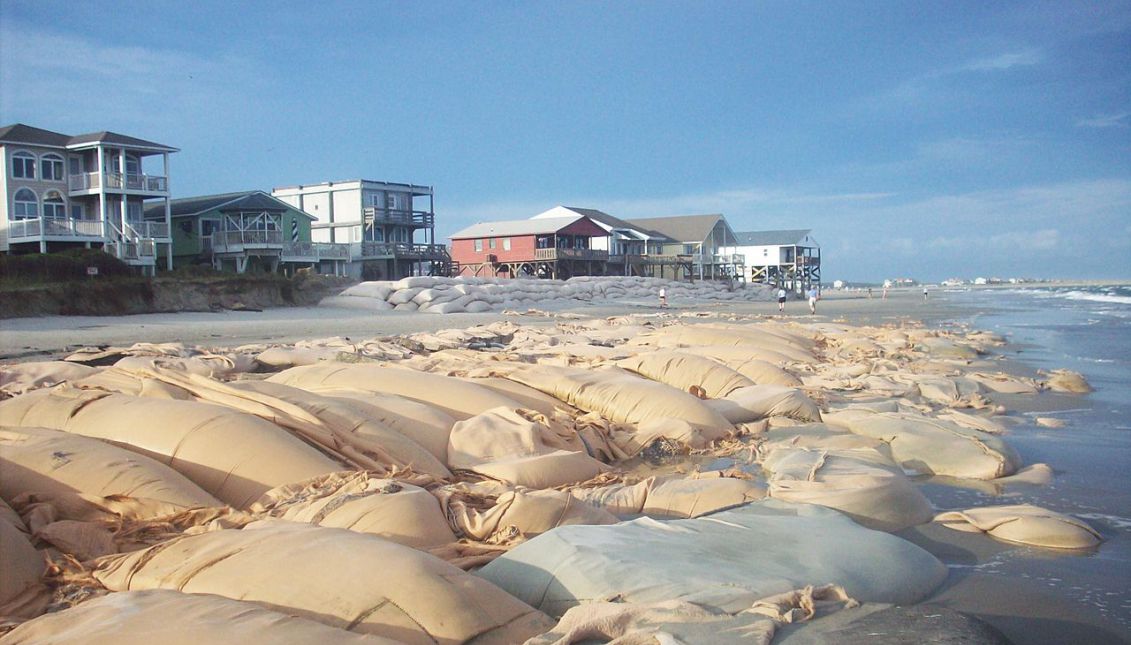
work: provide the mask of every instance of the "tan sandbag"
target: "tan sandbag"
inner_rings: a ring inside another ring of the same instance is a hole
[[[641,378],[617,367],[604,367],[592,369],[540,365],[515,367],[506,371],[503,376],[540,390],[584,411],[595,412],[612,421],[624,423],[640,423],[654,419],[680,419],[704,428],[728,428],[731,424],[721,415],[711,409],[695,396],[663,384]]]
[[[1060,370],[1054,370],[1049,373],[1045,385],[1051,390],[1056,392],[1077,393],[1088,393],[1093,391],[1093,389],[1083,376],[1077,372],[1062,369]]]
[[[750,357],[748,353],[739,348],[714,347],[716,348],[698,348],[710,350],[709,358],[729,367],[759,385],[780,385],[792,387],[798,387],[802,385],[802,381],[794,375],[769,361]],[[701,350],[697,355],[706,355]],[[689,352],[679,350],[684,353]]]
[[[558,450],[547,453],[531,456],[512,457],[479,464],[470,469],[477,473],[518,486],[536,489],[550,488],[572,484],[588,480],[610,470],[606,465],[583,452]]]
[[[462,380],[406,369],[375,365],[324,364],[296,367],[270,377],[269,381],[307,389],[343,388],[395,394],[413,399],[438,408],[458,419],[467,418],[496,407],[522,407],[516,402],[489,389]]]
[[[623,426],[614,428],[608,435],[609,439],[625,457],[635,456],[658,440],[662,440],[682,446],[688,451],[704,449],[718,441],[735,434],[732,426],[712,428],[694,425],[683,420],[671,418],[645,420],[635,426]]]
[[[765,487],[751,480],[726,477],[710,477],[704,472],[702,477],[689,477],[667,476],[651,477],[632,485],[616,484],[593,488],[575,488],[570,490],[570,494],[592,505],[622,517],[641,515],[662,519],[695,517],[742,505],[766,497]]]
[[[701,388],[707,397],[712,398],[722,397],[737,389],[754,385],[754,382],[735,371],[711,359],[675,351],[660,351],[641,354],[616,362],[617,366],[684,391],[689,391],[693,388]]]
[[[505,408],[497,408],[456,423],[453,427],[449,439],[448,454],[449,464],[452,468],[467,469],[498,460],[547,454],[559,450],[575,452],[586,452],[586,445],[576,433],[558,424],[552,424],[544,417],[530,411]]]
[[[239,370],[234,360],[226,356],[208,354],[184,357],[154,356],[128,356],[116,362],[113,366],[124,370],[151,369],[163,369],[213,378],[245,370]]]
[[[0,366],[0,392],[10,396],[15,396],[33,390],[87,377],[98,371],[98,369],[79,364],[63,361],[43,361],[39,362],[18,363]]]
[[[447,463],[447,447],[450,431],[456,419],[436,407],[397,395],[350,389],[327,388],[303,388],[325,396],[349,402],[358,411],[410,438],[430,452],[442,463]]]
[[[980,393],[980,387],[977,381],[960,377],[943,377],[915,376],[914,381],[922,398],[928,401],[950,407],[977,407],[981,403],[975,399]]]
[[[1015,451],[999,437],[943,420],[905,413],[873,413],[857,410],[841,412],[827,422],[842,424],[854,433],[880,439],[889,443],[892,457],[906,469],[912,469],[918,472],[986,480],[1013,474],[1022,462]]]
[[[145,378],[139,378],[137,374],[117,367],[107,367],[88,377],[74,381],[70,384],[78,389],[99,390],[149,398],[161,398],[190,401],[195,398],[191,392],[175,385],[155,379]]]
[[[456,541],[436,498],[423,488],[395,480],[378,478],[363,472],[340,472],[273,489],[264,494],[249,510],[254,513],[262,513],[281,519],[372,534],[404,545],[424,549]]]
[[[356,402],[345,401],[294,387],[271,382],[247,380],[230,384],[234,389],[260,394],[293,404],[312,414],[335,432],[335,443],[344,443],[352,438],[356,449],[381,461],[440,478],[449,478],[451,474],[443,463],[419,443],[373,418],[373,411]]]
[[[933,357],[947,359],[970,360],[978,357],[978,350],[970,345],[962,344],[953,339],[937,337],[925,337],[918,340],[917,347]]]
[[[752,345],[686,345],[678,343],[670,344],[661,339],[656,346],[661,347],[677,347],[681,352],[714,359],[729,365],[751,361],[760,361],[776,366],[780,366],[794,361],[790,356],[771,349]],[[650,342],[650,337],[646,336],[635,342],[643,344]]]
[[[925,497],[892,461],[875,449],[811,450],[803,448],[779,448],[769,452],[762,461],[763,468],[770,473],[768,480],[770,497],[790,502],[818,504],[841,511],[865,527],[888,531],[896,531],[930,521],[933,515],[932,507]]]
[[[545,415],[552,415],[557,410],[570,410],[569,406],[556,398],[536,389],[508,379],[495,377],[465,379],[474,384],[490,389],[519,403],[522,408],[534,410]]]
[[[753,330],[744,330],[733,328],[717,328],[704,325],[678,325],[664,328],[646,336],[642,336],[636,342],[664,347],[695,347],[706,346],[743,347],[751,350],[753,358],[762,358],[776,363],[769,356],[783,357],[790,361],[809,363],[817,362],[812,353],[783,338]]]
[[[554,490],[515,489],[499,495],[493,507],[480,511],[465,503],[454,501],[448,504],[448,515],[465,536],[481,541],[513,528],[526,537],[535,536],[558,526],[581,524],[616,524],[619,520],[609,512],[581,501],[568,493]]]
[[[168,514],[187,508],[221,506],[221,502],[172,468],[151,458],[99,440],[55,430],[34,427],[22,428],[0,427],[0,492],[9,501],[17,496],[35,493],[67,494],[80,493],[102,497],[117,496],[156,501],[155,513]]]
[[[4,501],[0,498],[0,617],[29,617],[39,614],[45,607],[51,596],[40,580],[46,569],[46,562],[42,554],[34,548],[21,520]]]
[[[933,520],[951,529],[970,532],[985,532],[993,537],[1004,541],[1048,548],[1071,549],[1083,549],[1098,546],[1104,538],[1085,522],[1076,518],[1028,504],[1016,505],[993,506],[941,513]]]
[[[272,347],[254,356],[257,362],[273,370],[278,370],[305,365],[312,365],[324,361],[335,361],[344,353],[340,348],[298,348]],[[357,354],[346,354],[351,357]]]
[[[251,643],[270,643],[274,645],[306,645],[310,643],[354,645],[394,645],[398,642],[376,636],[356,634],[307,619],[290,616],[249,603],[210,594],[183,593],[173,590],[154,589],[108,594],[55,613],[47,614],[21,625],[0,639],[2,645],[35,645],[45,643],[57,645],[154,645],[247,645]]]
[[[795,388],[773,385],[755,385],[734,390],[725,397],[704,402],[710,407],[722,415],[731,423],[745,423],[775,416],[783,416],[801,421],[819,422],[821,418],[820,409],[805,393]]]
[[[1038,386],[1030,379],[1016,377],[1001,373],[988,374],[982,373],[968,373],[966,377],[977,382],[990,391],[1009,394],[1036,394],[1039,390]]]
[[[183,401],[143,398],[102,392],[67,389],[63,386],[47,390],[38,390],[0,403],[0,415],[9,425],[46,427],[117,443],[172,467],[211,495],[238,508],[244,508],[271,488],[340,470],[341,466],[279,427],[260,418],[215,405]]]
[[[476,639],[477,643],[515,643],[548,629],[553,623],[545,615],[488,583],[421,551],[363,533],[281,521],[256,522],[241,530],[221,530],[178,538],[144,550],[101,560],[93,575],[110,590],[177,589],[187,593],[209,593],[239,599],[357,633],[378,635],[407,643],[463,643]]]

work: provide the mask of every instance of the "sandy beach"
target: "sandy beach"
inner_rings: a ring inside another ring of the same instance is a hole
[[[412,364],[413,369],[432,378],[445,377],[452,387],[456,387],[453,375],[482,378],[489,377],[500,383],[509,383],[489,396],[503,395],[503,401],[510,397],[548,413],[558,399],[579,409],[570,413],[576,416],[570,423],[577,423],[577,416],[583,411],[596,411],[595,402],[565,394],[565,390],[557,391],[545,383],[558,367],[547,367],[546,375],[524,376],[521,368],[512,373],[507,371],[509,363],[499,364],[483,362],[468,348],[478,343],[495,343],[492,329],[501,329],[500,324],[513,323],[529,331],[526,349],[520,349],[516,346],[503,351],[515,351],[526,357],[522,360],[538,362],[539,352],[546,352],[545,356],[558,356],[558,364],[552,358],[546,365],[560,364],[568,366],[563,374],[574,368],[600,366],[606,361],[618,360],[617,365],[632,367],[622,357],[647,357],[650,352],[664,352],[669,346],[662,333],[666,330],[672,333],[693,333],[697,330],[717,328],[723,330],[710,332],[717,334],[740,333],[729,330],[728,326],[753,326],[783,334],[773,342],[783,342],[766,356],[779,352],[788,374],[775,367],[783,376],[794,380],[799,375],[804,383],[804,390],[824,407],[825,423],[812,424],[813,417],[807,416],[804,406],[791,408],[790,417],[773,415],[786,415],[782,408],[756,423],[757,416],[728,416],[728,420],[743,419],[742,423],[753,423],[746,431],[754,433],[735,444],[730,444],[730,449],[709,448],[713,440],[697,439],[689,445],[699,446],[685,458],[666,457],[660,462],[646,456],[648,452],[641,452],[634,455],[632,451],[642,449],[643,444],[618,444],[610,438],[618,435],[610,429],[599,441],[608,442],[610,453],[620,455],[615,459],[604,459],[620,469],[615,471],[625,478],[626,483],[656,475],[682,477],[691,468],[694,472],[723,473],[724,481],[736,482],[748,481],[752,475],[754,481],[743,486],[769,486],[769,492],[759,492],[759,496],[787,498],[784,492],[775,493],[773,477],[781,477],[784,471],[774,471],[773,460],[765,461],[773,449],[766,446],[791,445],[778,443],[804,428],[810,428],[799,435],[795,435],[791,442],[812,441],[813,449],[827,450],[825,459],[833,459],[832,455],[842,455],[835,446],[843,444],[857,450],[873,445],[872,440],[858,436],[862,431],[855,426],[853,414],[873,414],[875,410],[854,411],[853,406],[879,406],[884,409],[897,410],[902,414],[917,418],[921,415],[945,415],[951,409],[975,413],[987,421],[978,421],[971,416],[967,421],[977,428],[979,423],[989,424],[990,433],[977,440],[987,442],[998,441],[996,435],[1000,430],[1013,437],[1006,436],[1005,442],[1017,440],[1021,456],[1011,456],[1011,449],[1006,446],[1001,448],[1004,461],[1014,460],[1015,464],[1006,470],[986,475],[973,475],[974,471],[963,471],[962,468],[973,468],[968,461],[954,466],[934,465],[935,474],[922,472],[924,467],[910,465],[919,463],[919,457],[904,457],[900,463],[897,455],[893,456],[902,466],[902,471],[897,469],[893,474],[903,478],[903,472],[912,474],[913,487],[908,489],[906,494],[917,496],[925,493],[925,498],[935,510],[954,509],[999,504],[1009,504],[1011,500],[1021,499],[1030,503],[1055,503],[1065,495],[1072,496],[1065,490],[1058,490],[1056,484],[1041,483],[1023,479],[1019,483],[1011,482],[1007,476],[1033,465],[1031,456],[1048,460],[1051,467],[1048,472],[1060,472],[1056,455],[1049,456],[1040,454],[1046,444],[1029,442],[1017,435],[1033,424],[1038,415],[1056,415],[1061,410],[1070,410],[1088,405],[1081,394],[1042,392],[1038,395],[1027,393],[1011,393],[1004,391],[983,390],[978,394],[962,394],[962,387],[969,387],[972,381],[966,381],[966,374],[993,371],[1004,382],[1026,387],[1032,383],[1043,383],[1044,376],[1032,365],[1015,360],[1029,349],[1026,345],[1015,343],[1007,345],[998,344],[991,336],[967,335],[973,332],[968,323],[994,314],[997,310],[993,299],[972,300],[959,291],[933,290],[924,298],[920,290],[891,289],[887,299],[881,298],[877,289],[870,298],[864,291],[826,292],[818,304],[816,315],[810,315],[806,302],[799,300],[788,301],[785,314],[779,314],[775,302],[687,302],[673,301],[668,309],[661,310],[658,304],[644,301],[594,305],[581,304],[567,307],[558,306],[551,311],[542,310],[526,312],[523,316],[510,313],[453,314],[443,315],[420,313],[374,312],[334,307],[316,307],[273,309],[262,311],[229,311],[218,313],[155,314],[107,318],[91,317],[51,317],[5,320],[0,331],[0,359],[8,366],[60,358],[80,348],[104,348],[109,347],[126,348],[135,343],[181,343],[186,346],[204,348],[218,356],[231,352],[238,353],[237,348],[254,346],[254,352],[261,352],[266,348],[273,346],[283,350],[269,371],[285,370],[292,365],[304,365],[300,361],[315,360],[315,368],[321,359],[311,359],[311,352],[322,352],[321,357],[331,357],[346,347],[391,361],[406,360]],[[991,639],[1001,637],[1016,643],[1113,642],[1127,639],[1127,607],[1110,604],[1127,603],[1126,598],[1104,603],[1098,612],[1095,605],[1068,600],[1074,593],[1091,594],[1083,591],[1075,592],[1063,588],[1070,582],[1081,585],[1072,589],[1095,589],[1097,593],[1108,593],[1101,590],[1120,588],[1122,576],[1126,573],[1124,565],[1097,570],[1093,562],[1095,554],[1104,553],[1108,546],[1091,547],[1082,551],[1069,551],[1011,544],[990,538],[985,533],[956,531],[930,520],[930,515],[913,520],[905,518],[893,519],[889,516],[893,511],[891,507],[873,507],[865,503],[865,511],[851,505],[849,515],[860,521],[860,513],[864,517],[863,524],[871,528],[884,527],[886,531],[901,538],[908,543],[916,545],[944,566],[945,580],[928,594],[915,596],[916,600],[910,604],[921,605],[922,609],[915,615],[892,618],[886,614],[878,614],[888,621],[880,627],[872,626],[873,634],[886,634],[884,642],[904,642],[908,634],[926,635],[929,631],[932,612],[953,610],[985,621],[973,626],[961,623],[961,619],[947,618],[957,621],[954,633],[969,634],[982,634],[980,625],[991,625],[986,641],[973,639],[978,642],[1007,642]],[[211,399],[219,394],[195,390],[200,385],[164,371],[170,366],[160,358],[145,358],[145,351],[140,357],[153,365],[136,372],[122,372],[122,376],[129,374],[128,379],[140,379],[138,389],[122,380],[94,380],[80,387],[132,393],[142,392],[147,387],[146,382],[162,382],[166,392],[163,396],[220,402],[231,405],[231,401],[223,397]],[[957,347],[965,353],[964,343],[974,342],[984,355],[969,354],[967,358],[955,359],[967,355],[961,352],[953,354],[927,354],[926,362],[916,363],[911,372],[903,371],[897,380],[862,386],[845,380],[849,371],[858,376],[870,370],[877,376],[885,373],[886,368],[877,370],[877,366],[887,364],[884,359],[876,359],[877,352],[890,355],[894,360],[905,361],[914,354],[910,349],[915,345],[906,338],[935,338],[936,334],[940,339],[939,352],[957,351],[949,343],[957,343]],[[851,626],[861,619],[851,609],[843,608],[828,621],[817,620],[797,626],[778,624],[778,635],[773,642],[799,643],[822,642],[844,642],[847,633],[858,639],[860,634],[851,631]],[[448,453],[448,463],[436,463],[433,467],[435,475],[442,478],[428,485],[419,479],[413,481],[433,491],[434,496],[444,488],[438,486],[452,476],[444,466],[449,466],[454,474],[458,468],[468,468],[474,462],[480,474],[465,482],[479,482],[485,473],[488,478],[502,477],[504,482],[508,476],[499,474],[490,463],[482,464],[477,461],[458,462],[451,452],[456,449],[457,443],[449,443],[445,449]],[[420,385],[424,389],[412,396],[416,402],[432,401],[433,410],[442,410],[441,415],[460,420],[455,427],[460,428],[460,424],[491,416],[486,412],[476,414],[477,408],[461,408],[467,403],[448,403],[444,395],[433,400],[435,385]],[[665,419],[664,415],[637,417],[625,412],[627,404],[623,400],[617,408],[605,408],[601,415],[642,430],[654,421]],[[506,565],[509,555],[483,569],[481,575],[528,602],[537,605],[508,585],[508,574],[494,573]],[[370,340],[409,334],[428,347],[430,342],[433,351],[415,355],[404,346]],[[946,398],[934,399],[928,393],[927,382],[932,387],[958,387],[952,400]],[[649,377],[678,387],[672,393],[686,396],[685,392],[678,392],[681,377],[677,372],[666,376],[650,373]],[[280,382],[317,392],[310,381],[301,381],[301,367],[292,367],[296,374],[293,380]],[[803,354],[820,346],[823,357],[822,361],[833,361],[827,369],[821,363],[813,364]],[[561,350],[562,342],[569,348],[567,337],[561,334],[579,334],[584,345],[581,349]],[[679,348],[696,347],[700,341],[692,342],[680,336],[672,338],[670,346]],[[903,564],[896,558],[886,565],[879,560],[872,565],[878,571],[890,566],[894,575]],[[891,604],[905,604],[891,600],[896,597],[880,593],[877,597],[886,599],[879,605],[865,603],[865,614],[876,610],[868,607],[883,606],[885,602]],[[347,464],[372,463],[374,468],[383,467],[381,459],[390,459],[383,448],[374,462],[352,462],[346,459]],[[1126,537],[1121,533],[1111,546],[1121,555],[1126,548]],[[444,557],[452,562],[465,562],[469,552],[465,543],[460,556],[465,561],[454,557],[450,551]],[[846,463],[851,472],[862,473],[871,471],[850,459]],[[705,399],[726,399],[725,390],[720,390],[717,394],[697,393],[692,393]],[[560,524],[596,524],[609,523],[591,518],[567,522],[563,520]],[[487,393],[460,394],[461,390],[451,390],[450,396],[463,402],[462,396],[481,397]],[[478,325],[483,331],[468,336],[466,332],[436,333],[445,330],[468,330]],[[940,380],[924,380],[924,375],[914,376],[912,372],[936,373],[944,377]],[[593,453],[593,443],[598,435],[588,434],[585,440],[585,450]],[[742,345],[754,354],[770,348],[766,345]],[[958,473],[969,472],[959,477],[938,474],[951,467],[958,468]],[[831,631],[838,621],[844,621],[850,631],[842,633]],[[711,423],[698,421],[699,417],[687,416],[693,427],[703,428]],[[476,552],[476,562],[487,562],[499,556],[497,552],[485,558],[481,552]],[[850,331],[844,334],[836,330],[858,329],[871,329],[861,337]],[[8,402],[7,407],[0,407],[0,413],[13,410],[12,402],[20,401],[18,397]],[[760,446],[757,461],[754,450],[741,447],[747,443]],[[542,609],[556,620],[558,611],[543,605]],[[895,387],[891,390],[876,390],[873,396],[865,396],[870,388]],[[340,340],[310,345],[308,341],[336,338]],[[327,381],[321,388],[339,388],[345,386]],[[827,435],[829,423],[840,424],[832,435]],[[239,508],[238,504],[210,490],[223,501]],[[397,388],[416,387],[399,383],[390,383],[387,387]],[[561,356],[567,356],[570,352],[579,352],[566,362],[560,362]],[[904,386],[903,382],[920,384],[914,387],[914,394]],[[642,363],[634,368],[644,374],[649,367]],[[521,560],[525,552],[516,549],[513,557]],[[1109,527],[1101,531],[1109,539],[1114,535]],[[502,500],[497,490],[486,499]],[[687,517],[687,521],[694,521],[695,513],[674,516]],[[842,582],[839,580],[813,580],[809,583]],[[712,360],[719,361],[724,354],[710,354]],[[484,429],[496,427],[484,419]],[[896,509],[912,502],[893,503]],[[800,390],[792,390],[802,399],[807,400]],[[290,349],[297,342],[304,348],[298,350]],[[477,374],[476,368],[495,370]],[[291,475],[281,475],[281,481],[286,482]],[[378,623],[375,633],[385,633]],[[626,392],[637,385],[626,383]],[[815,502],[821,504],[836,506],[834,502]],[[463,534],[468,535],[468,526],[462,526]],[[718,408],[730,410],[727,414],[736,414],[733,408]],[[803,334],[793,341],[792,333]],[[559,435],[564,436],[565,429],[557,429]],[[270,391],[275,396],[274,390],[263,390],[265,397]],[[653,400],[654,395],[646,394],[646,400]],[[603,471],[606,466],[602,466],[591,474]],[[116,358],[118,350],[112,350],[110,354]],[[845,573],[847,581],[853,579],[851,574]],[[464,381],[476,381],[478,378],[464,378]],[[706,408],[702,414],[715,414]],[[392,462],[384,462],[384,466],[397,462],[395,457]],[[843,432],[848,427],[852,427],[852,433]],[[364,450],[361,443],[354,450]],[[1112,613],[1102,607],[1112,606]],[[726,480],[727,477],[739,477],[737,480]],[[341,456],[337,451],[325,453]],[[318,466],[311,472],[322,472]],[[155,394],[142,394],[141,399]],[[540,630],[526,632],[530,636]],[[864,470],[852,471],[851,468],[863,468]],[[704,323],[706,327],[700,327],[695,323]],[[897,345],[901,348],[897,351],[891,350]],[[636,347],[627,353],[620,351]],[[512,544],[522,544],[522,538]],[[533,488],[547,487],[544,483]],[[734,427],[747,428],[740,423]],[[237,376],[234,372],[225,379]],[[725,363],[732,367],[739,363]],[[459,527],[452,527],[458,535]],[[685,414],[672,411],[671,415]],[[914,575],[925,575],[922,570]],[[264,353],[259,360],[266,361]],[[289,430],[295,429],[283,422]],[[851,438],[852,444],[843,443]],[[303,440],[312,441],[309,435]],[[573,481],[566,479],[558,484]],[[501,539],[497,534],[491,539]],[[364,362],[357,368],[364,369]],[[200,354],[207,360],[208,354]],[[912,380],[900,381],[901,377]],[[689,440],[685,437],[676,442]],[[908,572],[905,577],[914,577]],[[889,347],[881,351],[880,346]],[[440,500],[449,499],[441,495]],[[515,361],[515,355],[508,358]],[[606,428],[613,428],[606,422]],[[622,413],[629,416],[618,417]],[[805,433],[815,433],[811,437]],[[727,508],[726,503],[719,508]],[[947,629],[952,629],[949,621]],[[337,360],[343,360],[339,354]],[[934,452],[941,452],[937,447]]]

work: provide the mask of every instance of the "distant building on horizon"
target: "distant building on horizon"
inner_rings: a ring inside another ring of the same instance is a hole
[[[72,136],[22,124],[14,124],[0,128],[0,253],[45,253],[74,248],[99,248],[148,274],[154,273],[162,256],[167,269],[173,266],[170,213],[169,156],[178,148],[108,131]]]
[[[810,234],[812,229],[797,229],[741,232],[736,233],[737,243],[727,251],[745,256],[746,264],[745,268],[747,281],[778,286],[799,293],[821,284],[821,259],[820,246]]]
[[[274,188],[271,195],[312,216],[311,236],[314,243],[348,244],[350,249],[350,261],[346,270],[351,277],[369,280],[393,280],[413,275],[447,275],[451,259],[444,244],[435,244],[434,192],[431,186],[356,179]]]

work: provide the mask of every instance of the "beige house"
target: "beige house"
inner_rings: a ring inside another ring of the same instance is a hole
[[[148,274],[154,272],[159,261],[172,269],[169,199],[169,155],[179,150],[169,146],[111,132],[101,132],[72,136],[20,124],[0,127],[0,175],[0,253],[42,253],[76,247],[100,248]]]
[[[629,224],[667,239],[663,246],[663,258],[674,258],[673,262],[663,264],[660,277],[675,279],[743,279],[745,258],[741,255],[728,251],[736,245],[736,236],[722,214],[702,214],[638,219],[627,220]]]

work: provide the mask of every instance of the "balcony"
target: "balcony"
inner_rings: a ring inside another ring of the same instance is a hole
[[[430,212],[378,208],[374,207],[364,208],[365,223],[402,225],[417,228],[430,228],[434,226],[434,215]]]
[[[360,242],[360,248],[355,250],[354,257],[364,259],[392,258],[399,259],[408,259],[424,261],[446,261],[450,259],[446,246],[441,244],[415,244],[409,243],[375,242]]]
[[[170,239],[170,229],[168,223],[161,221],[144,221],[142,222],[129,223],[128,225],[132,230],[135,237],[144,238],[166,240]]]
[[[568,248],[548,248],[546,249],[535,249],[535,254],[534,259],[537,261],[551,261],[568,259],[581,260],[606,261],[610,258],[607,251],[601,250]]]
[[[273,230],[246,230],[244,231],[222,231],[211,234],[210,244],[212,253],[240,253],[250,250],[276,250],[281,251],[284,247],[284,241],[282,232]]]
[[[707,266],[712,265],[745,265],[745,256],[741,254],[717,254],[715,255],[694,256],[695,260],[694,264]]]
[[[35,218],[37,219],[16,220],[8,222],[8,237],[10,241],[37,241],[43,238],[55,238],[65,240],[83,241],[103,238],[103,226],[101,222],[96,220],[84,220]]]
[[[339,260],[348,261],[350,257],[350,245],[346,244],[306,242],[288,242],[283,245],[281,259],[287,262],[317,262],[323,260]]]
[[[161,194],[166,194],[168,190],[167,177],[132,173],[108,172],[103,173],[91,172],[70,175],[68,180],[69,192],[74,193],[83,193],[96,192],[103,189],[110,191],[122,192],[126,191],[133,192]]]

